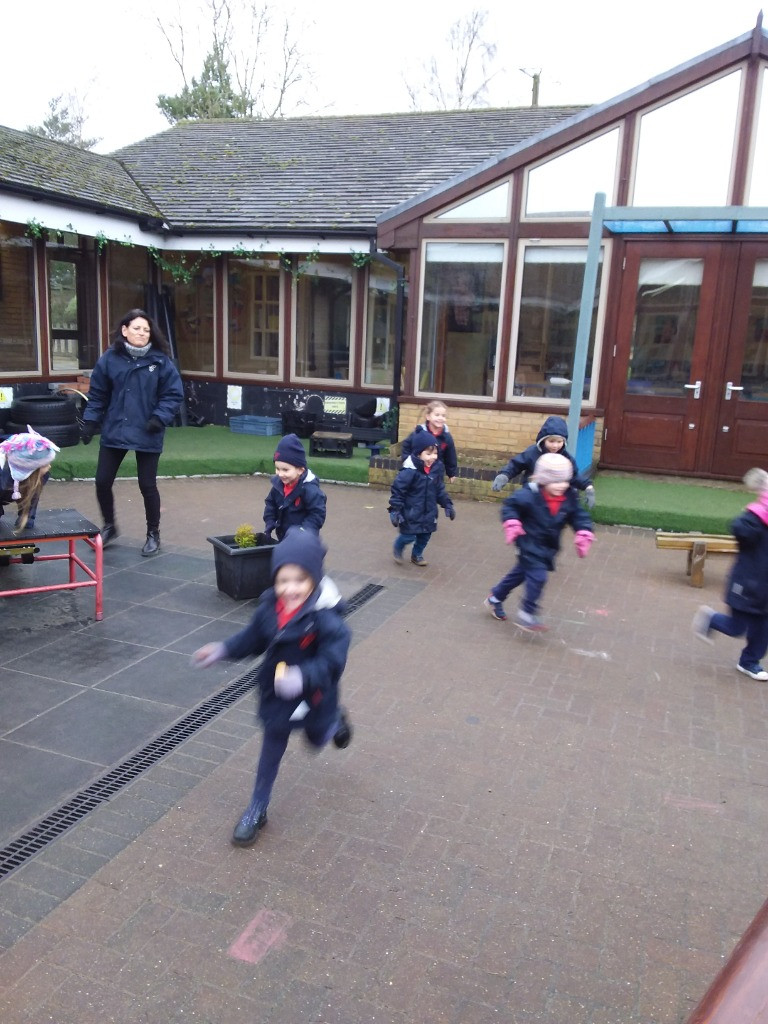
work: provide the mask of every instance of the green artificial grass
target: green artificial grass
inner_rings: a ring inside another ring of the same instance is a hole
[[[615,476],[598,474],[595,480],[596,504],[591,514],[596,523],[611,525],[628,525],[676,532],[729,533],[730,522],[752,499],[744,487],[737,484],[726,487],[698,485],[694,483],[658,481],[645,477]]]
[[[257,472],[274,474],[274,453],[279,437],[234,433],[224,426],[211,426],[200,427],[180,427],[167,429],[159,467],[159,476],[171,477],[226,475],[250,475]],[[354,447],[352,458],[329,456],[312,456],[310,466],[321,481],[368,483],[369,449]],[[62,448],[52,466],[51,477],[58,480],[91,479],[95,476],[99,445],[98,435],[91,444]],[[119,470],[119,477],[136,477],[135,455],[131,452],[126,456]],[[302,441],[307,452],[310,442]]]

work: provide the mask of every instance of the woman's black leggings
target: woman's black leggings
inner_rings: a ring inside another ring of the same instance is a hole
[[[118,470],[128,450],[100,446],[95,479],[96,495],[105,524],[115,522],[113,486]],[[160,452],[135,451],[139,488],[144,501],[147,530],[159,530],[161,503],[156,481]]]

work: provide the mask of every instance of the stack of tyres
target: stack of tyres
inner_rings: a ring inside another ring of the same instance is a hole
[[[25,432],[31,427],[61,448],[78,445],[80,437],[76,406],[73,399],[64,395],[53,394],[38,396],[29,396],[16,398],[13,403],[3,430],[6,435]]]

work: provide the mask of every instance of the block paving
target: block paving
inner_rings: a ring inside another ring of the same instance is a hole
[[[179,1024],[190,1021],[211,1024],[491,1024],[675,1024],[685,1021],[765,898],[768,813],[767,688],[735,672],[739,642],[720,637],[713,648],[694,641],[689,622],[700,602],[718,606],[729,559],[710,560],[703,590],[688,586],[682,553],[657,551],[650,531],[600,527],[588,559],[578,560],[568,533],[542,602],[549,633],[531,636],[490,617],[482,600],[510,563],[495,504],[458,501],[456,522],[444,520],[427,549],[428,569],[393,564],[386,491],[328,485],[327,566],[348,596],[370,581],[385,589],[348,619],[355,638],[343,686],[356,734],[349,748],[312,753],[293,736],[275,788],[268,825],[252,849],[234,848],[229,836],[250,792],[260,742],[252,694],[247,694],[0,883],[0,1019],[6,1024]],[[140,499],[135,481],[118,482],[119,543],[109,550],[104,629],[94,631],[86,595],[55,594],[35,619],[35,598],[9,598],[4,605],[31,645],[87,643],[94,678],[103,643],[110,670],[95,686],[145,708],[148,728],[181,712],[178,691],[164,698],[162,665],[177,666],[201,640],[227,636],[247,617],[247,608],[217,594],[208,535],[228,533],[242,521],[258,522],[267,486],[264,478],[162,481],[164,555],[143,561]],[[82,774],[103,772],[104,751],[69,751],[32,706],[18,717],[1,736],[25,755],[31,806],[42,807],[53,754],[77,764],[68,792],[80,789]],[[49,507],[73,507],[98,522],[92,484],[51,483],[44,494]],[[22,677],[40,679],[17,638],[9,642],[11,668]],[[208,672],[210,693],[248,670],[245,663]],[[160,655],[157,674],[131,694],[143,660]],[[192,707],[201,700],[200,673],[187,671]],[[125,571],[141,576],[127,601],[119,584]],[[58,683],[49,657],[42,679]],[[114,657],[114,643],[125,649],[127,664]],[[167,574],[186,564],[187,580]]]

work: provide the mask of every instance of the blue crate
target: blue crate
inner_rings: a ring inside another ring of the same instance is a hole
[[[281,435],[281,418],[247,415],[245,416],[231,417],[229,421],[230,431],[238,433],[266,436]]]

